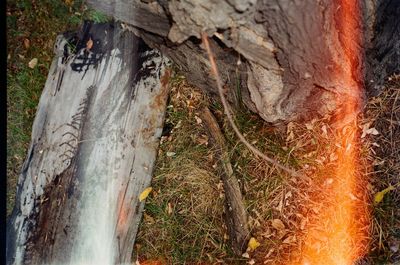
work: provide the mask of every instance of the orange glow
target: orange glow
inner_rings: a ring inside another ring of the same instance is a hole
[[[291,264],[312,265],[352,265],[365,254],[367,247],[368,212],[364,194],[365,182],[358,172],[359,139],[357,121],[357,115],[360,104],[362,89],[357,81],[361,76],[358,70],[358,44],[361,38],[357,21],[359,17],[359,7],[356,0],[337,0],[338,5],[336,26],[339,33],[339,37],[344,55],[337,70],[333,73],[339,82],[344,85],[343,92],[337,99],[338,107],[335,123],[341,125],[336,125],[334,142],[337,164],[334,170],[327,173],[327,177],[334,181],[321,193],[323,208],[317,215],[316,219],[311,221],[306,230],[306,238],[296,262]]]

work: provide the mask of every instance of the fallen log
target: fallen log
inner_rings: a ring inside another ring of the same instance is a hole
[[[16,202],[7,226],[7,264],[119,264],[130,263],[134,241],[145,203],[139,200],[139,195],[149,186],[162,130],[168,92],[167,84],[169,73],[167,69],[167,59],[147,46],[143,41],[117,24],[97,24],[85,23],[79,32],[59,35],[55,47],[56,57],[53,61],[39,104],[33,126],[31,144],[18,181]]]
[[[230,162],[229,154],[225,143],[225,139],[214,116],[209,109],[206,107],[201,110],[201,118],[204,122],[207,131],[212,144],[217,151],[217,159],[219,160],[223,170],[221,177],[223,184],[225,195],[225,218],[229,236],[230,244],[235,254],[241,256],[246,249],[250,233],[247,222],[247,215],[238,181],[234,174],[232,166]]]

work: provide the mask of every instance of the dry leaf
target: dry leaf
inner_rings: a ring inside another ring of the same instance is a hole
[[[327,133],[327,129],[326,125],[323,125],[321,129],[322,131],[322,136],[326,138],[328,137]]]
[[[371,123],[367,123],[362,126],[362,133],[361,138],[363,138],[367,135],[370,134],[374,135],[378,135],[379,133],[374,127],[370,128],[368,127],[372,124]]]
[[[286,139],[286,142],[288,142],[294,139],[295,135],[294,137],[294,133],[293,130],[295,126],[293,122],[289,122],[289,124],[287,126],[287,135],[288,135]]]
[[[145,189],[139,196],[139,201],[142,201],[146,199],[152,190],[152,187],[149,187]]]
[[[381,191],[376,193],[374,197],[374,203],[376,204],[380,203],[383,199],[386,193],[391,192],[389,191],[394,190],[394,188],[391,184],[389,187]]]
[[[248,243],[248,248],[250,248],[250,250],[254,250],[260,246],[260,243],[253,237],[251,237]]]
[[[285,226],[283,222],[279,219],[273,219],[271,222],[272,225],[275,229],[280,230],[284,230],[285,228]]]
[[[173,211],[172,206],[173,205],[169,202],[167,205],[167,212],[170,216],[171,215]]]
[[[295,137],[293,131],[290,131],[286,139],[286,142],[289,142],[295,139],[293,138]]]
[[[91,38],[87,41],[86,45],[86,49],[88,50],[92,50],[91,49],[93,46],[93,41]]]
[[[29,68],[33,69],[34,68],[35,68],[38,62],[38,59],[37,58],[33,58],[28,64]]]
[[[290,244],[296,242],[296,237],[294,236],[290,236],[288,237],[281,243],[286,244]]]
[[[293,192],[289,191],[285,194],[285,199],[287,199],[291,197],[292,197],[292,193]]]
[[[201,124],[202,122],[202,121],[198,116],[194,116],[195,119],[197,124]]]
[[[27,50],[30,46],[30,40],[28,39],[24,39],[24,40],[23,42],[25,47]]]
[[[203,145],[207,146],[208,144],[208,136],[206,135],[201,135],[201,137],[197,138],[197,142],[199,145]]]
[[[367,130],[367,134],[378,135],[379,133],[375,128],[371,128]]]
[[[176,153],[174,152],[168,152],[166,153],[167,157],[171,157],[176,155]]]
[[[311,130],[309,131],[313,130],[313,126],[314,127],[312,123],[306,123],[305,125],[307,130]]]

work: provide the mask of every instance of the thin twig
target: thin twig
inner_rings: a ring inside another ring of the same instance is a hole
[[[225,97],[223,93],[222,83],[220,77],[214,57],[213,53],[210,47],[207,34],[203,32],[202,35],[202,39],[209,57],[210,62],[212,71],[215,77],[220,98],[226,115],[230,124],[231,125],[240,141],[244,143],[246,147],[252,151],[256,155],[260,157],[275,166],[287,172],[291,175],[295,176],[299,175],[294,170],[285,166],[281,164],[276,160],[267,156],[247,141],[240,131],[236,125],[232,116],[231,110],[230,106]]]

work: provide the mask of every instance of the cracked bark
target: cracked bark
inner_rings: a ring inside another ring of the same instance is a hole
[[[201,32],[204,31],[214,39],[214,50],[218,58],[219,68],[226,70],[222,78],[230,89],[230,101],[241,100],[253,111],[257,112],[265,121],[274,122],[308,119],[328,113],[337,107],[334,99],[336,94],[346,94],[353,95],[352,89],[331,75],[331,71],[348,71],[341,68],[344,60],[348,60],[349,55],[360,62],[359,67],[363,75],[355,79],[360,85],[366,85],[369,90],[379,91],[379,85],[388,75],[399,72],[399,63],[395,60],[399,53],[398,37],[393,37],[393,30],[398,32],[399,16],[397,16],[399,3],[394,0],[357,0],[360,18],[357,22],[359,33],[355,32],[353,41],[359,49],[347,52],[340,38],[341,8],[336,1],[326,0],[317,1],[311,0],[226,0],[222,1],[208,0],[151,0],[147,1],[133,0],[87,0],[91,6],[130,25],[137,34],[143,37],[150,46],[158,48],[180,66],[190,82],[212,94],[216,94],[215,83],[208,73],[208,63],[199,41]],[[392,20],[385,20],[380,13],[392,13]],[[364,84],[364,75],[369,77],[368,83]],[[389,55],[383,51],[388,48],[392,49]],[[145,16],[151,17],[153,21],[146,21]],[[236,92],[239,84],[241,93]],[[236,66],[240,57],[241,65]],[[366,50],[369,57],[365,59]]]

